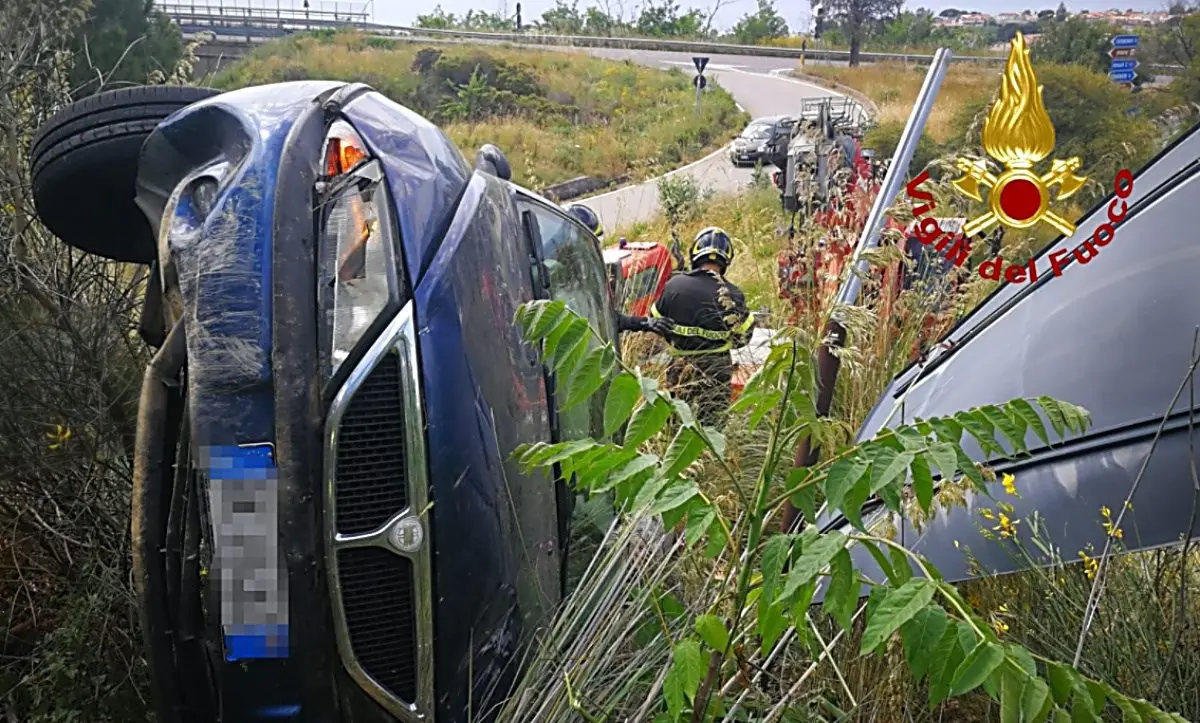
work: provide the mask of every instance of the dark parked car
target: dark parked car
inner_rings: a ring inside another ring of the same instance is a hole
[[[731,162],[736,166],[752,165],[760,161],[767,162],[766,155],[772,139],[787,134],[794,121],[791,117],[784,115],[764,117],[753,120],[731,144],[729,153]]]
[[[32,147],[32,177],[39,216],[67,244],[105,257],[153,265],[140,331],[157,351],[143,380],[133,494],[135,571],[158,716],[164,723],[273,720],[462,723],[487,719],[512,685],[521,649],[563,594],[570,500],[562,482],[524,471],[510,457],[519,444],[599,434],[603,410],[585,406],[557,415],[553,382],[512,321],[519,304],[536,298],[561,298],[608,338],[615,336],[613,309],[599,242],[590,232],[556,206],[510,182],[508,163],[495,148],[484,147],[472,167],[439,128],[362,84],[298,81],[226,92],[176,87],[133,88],[86,98],[47,122]]]
[[[1042,517],[1045,533],[1068,561],[1090,548],[1097,555],[1106,546],[1101,507],[1118,514],[1132,497],[1122,525],[1124,550],[1155,549],[1200,535],[1189,438],[1191,404],[1184,381],[1191,361],[1194,331],[1200,318],[1200,295],[1196,292],[1200,255],[1194,234],[1195,209],[1200,200],[1200,133],[1194,128],[1136,173],[1133,190],[1126,200],[1111,194],[1082,217],[1073,236],[1061,237],[1037,257],[1037,282],[1004,284],[946,335],[946,346],[923,365],[911,367],[894,378],[859,432],[859,439],[870,439],[882,429],[921,417],[947,416],[973,407],[1044,395],[1083,406],[1094,420],[1086,434],[1047,446],[1028,433],[1029,456],[995,465],[996,472],[1013,474],[1019,498],[1005,494],[1000,478],[991,484],[993,496],[1012,505],[1011,518],[1028,520],[1035,511]],[[1004,538],[982,534],[978,509],[996,504],[982,495],[968,494],[967,507],[946,509],[921,530],[893,516],[901,543],[929,558],[951,582],[1016,571],[1029,564]],[[1128,209],[1112,240],[1084,263],[1064,259],[1126,205]],[[875,580],[883,577],[873,558],[858,548],[855,563]],[[892,515],[880,502],[869,502],[863,520],[871,525]],[[1027,550],[1037,556],[1027,524],[1017,527]],[[845,518],[818,521],[825,529],[846,527]],[[972,440],[965,448],[978,461],[984,456]],[[1053,259],[1062,273],[1055,276]]]

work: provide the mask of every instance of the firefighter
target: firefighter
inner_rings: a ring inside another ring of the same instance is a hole
[[[707,227],[696,235],[689,252],[691,270],[672,277],[651,309],[651,319],[667,319],[673,325],[664,333],[673,359],[667,370],[667,381],[678,397],[688,402],[703,425],[719,425],[731,401],[733,366],[731,350],[748,344],[754,320],[747,308],[743,292],[724,276],[735,254],[729,235],[718,227]]]
[[[598,215],[589,207],[583,204],[575,203],[567,207],[566,211],[578,220],[591,231],[599,239],[604,239],[604,232]]]

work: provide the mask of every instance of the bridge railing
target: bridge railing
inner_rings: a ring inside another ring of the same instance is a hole
[[[252,38],[272,34],[298,32],[322,29],[351,28],[382,37],[415,37],[468,40],[515,44],[680,52],[694,54],[732,55],[817,60],[846,61],[850,55],[848,51],[734,44],[713,41],[543,34],[535,32],[508,33],[438,29],[378,24],[367,21],[365,14],[249,8],[223,8],[224,12],[212,13],[214,6],[165,4],[159,8],[178,23],[186,33],[204,29]],[[860,52],[862,62],[897,61],[918,64],[932,62],[932,55],[901,53]],[[954,55],[953,62],[996,65],[1004,64],[1006,57]],[[1169,74],[1181,71],[1182,65],[1147,65],[1151,71]]]

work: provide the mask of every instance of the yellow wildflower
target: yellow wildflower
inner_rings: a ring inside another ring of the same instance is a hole
[[[1016,535],[1016,529],[1015,525],[1019,523],[1019,520],[1011,520],[1007,515],[1003,513],[999,515],[999,523],[993,529],[998,532],[1002,539],[1010,538]]]
[[[984,518],[988,520],[994,520],[995,516],[991,510],[986,508],[981,510],[979,514]]]
[[[1081,551],[1078,553],[1084,565],[1086,575],[1089,580],[1093,579],[1098,572],[1099,562]]]
[[[991,620],[991,626],[998,636],[1002,635],[1010,630],[1006,622],[998,618]]]
[[[1005,473],[1002,477],[1001,482],[1007,494],[1016,496],[1017,494],[1015,487],[1015,477],[1011,474]]]
[[[61,425],[55,424],[55,432],[50,432],[45,435],[50,442],[48,446],[51,449],[57,449],[63,446],[72,436],[71,430]]]
[[[1106,506],[1101,506],[1100,511],[1101,515],[1106,519],[1111,519],[1111,510]]]

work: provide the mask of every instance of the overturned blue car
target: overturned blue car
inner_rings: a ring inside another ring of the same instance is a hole
[[[455,723],[487,720],[513,684],[523,646],[564,594],[571,499],[563,482],[519,469],[510,454],[520,444],[599,435],[602,410],[585,406],[557,415],[554,382],[512,322],[519,304],[538,298],[561,298],[609,340],[616,336],[612,293],[597,238],[558,207],[513,184],[506,158],[485,145],[472,166],[437,127],[362,84],[302,81],[227,92],[168,86],[123,89],[80,100],[48,120],[33,143],[30,171],[39,217],[62,241],[92,254],[151,267],[139,333],[155,351],[142,383],[133,493],[134,570],[158,717],[165,723],[274,720]]]

